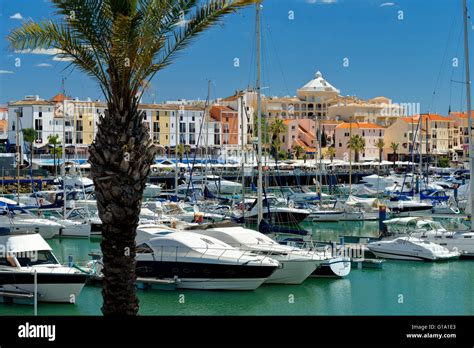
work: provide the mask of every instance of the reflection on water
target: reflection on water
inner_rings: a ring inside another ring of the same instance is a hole
[[[386,261],[382,270],[372,269],[353,270],[346,279],[308,279],[301,285],[265,285],[254,291],[245,292],[205,291],[180,290],[174,291],[138,290],[141,315],[474,315],[474,260],[435,263],[399,261]],[[303,223],[302,227],[312,232],[314,239],[325,241],[338,241],[340,236],[348,235],[365,236],[378,236],[378,222],[342,222],[340,223]],[[76,305],[60,304],[39,304],[39,315],[101,315],[100,308],[102,304],[101,291],[99,287],[89,286],[83,290]],[[90,259],[89,252],[100,250],[100,240],[68,239],[54,239],[49,242],[60,261],[67,261],[69,255],[73,255],[75,262]],[[32,315],[33,310],[32,306],[10,305],[0,304],[0,315]]]

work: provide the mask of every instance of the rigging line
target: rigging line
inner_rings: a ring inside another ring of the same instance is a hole
[[[454,26],[456,22],[457,17],[453,15],[453,20],[451,24],[444,52],[437,78],[435,83],[435,87],[432,96],[431,102],[428,109],[428,112],[430,112],[432,108],[435,101],[436,93],[438,89],[439,81],[440,81],[443,70],[443,66],[444,66],[447,55],[448,47],[449,49],[450,40]]]

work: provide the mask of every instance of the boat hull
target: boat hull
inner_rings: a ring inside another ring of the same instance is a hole
[[[178,279],[177,288],[212,290],[254,290],[264,282],[278,268],[274,266],[247,265],[239,264],[229,264],[209,263],[158,261],[137,261],[136,272],[138,277],[142,277],[164,279]]]
[[[283,267],[276,270],[265,282],[267,284],[301,284],[312,274],[316,267],[316,263],[312,260],[294,261],[285,260],[281,260],[275,259],[281,263]]]
[[[311,277],[320,277],[337,278],[341,278],[346,276],[350,273],[351,269],[351,263],[349,259],[340,257],[336,257],[326,260],[321,263],[311,275]]]
[[[37,287],[38,301],[42,302],[75,303],[86,281],[86,275],[82,274],[37,273]],[[34,276],[32,273],[20,272],[0,272],[0,291],[18,294],[33,294],[34,290]]]

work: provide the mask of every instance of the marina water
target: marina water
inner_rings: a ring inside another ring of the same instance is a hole
[[[466,260],[439,262],[412,262],[387,260],[381,269],[354,269],[346,278],[338,279],[309,278],[301,285],[264,285],[253,291],[208,291],[174,290],[167,291],[151,290],[138,290],[141,315],[474,315],[474,260]],[[338,223],[302,223],[303,227],[312,232],[314,239],[324,241],[338,241],[340,236],[378,236],[378,222],[340,222]],[[39,303],[38,315],[101,315],[102,296],[100,286],[86,286],[80,295],[75,305]],[[100,239],[94,238],[90,240],[64,238],[47,240],[62,263],[66,263],[71,254],[76,262],[90,259],[89,252],[100,251]],[[0,304],[0,315],[33,315],[32,305]]]

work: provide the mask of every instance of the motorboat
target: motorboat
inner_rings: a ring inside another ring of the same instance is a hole
[[[145,188],[143,193],[143,197],[146,198],[152,198],[157,197],[160,195],[162,187],[162,185],[158,185],[149,183],[146,183]]]
[[[0,206],[0,228],[7,228],[12,234],[35,233],[39,233],[44,239],[49,239],[59,235],[62,225],[56,222],[33,215],[31,212],[19,207]]]
[[[224,215],[208,212],[201,212],[196,204],[195,206],[182,202],[177,203],[171,202],[161,202],[157,201],[155,202],[148,202],[143,205],[142,212],[143,217],[145,217],[144,213],[144,208],[147,208],[152,214],[157,216],[161,218],[165,216],[170,217],[187,222],[212,222],[221,221],[225,219]],[[149,214],[148,219],[153,217]]]
[[[176,288],[189,289],[212,290],[254,290],[262,284],[281,266],[279,262],[270,257],[258,255],[254,253],[237,249],[219,240],[209,236],[204,236],[196,233],[172,229],[165,226],[151,224],[138,226],[136,240],[136,273],[138,278],[145,279],[176,280]],[[100,272],[100,267],[96,269]]]
[[[219,176],[213,175],[192,175],[192,186],[199,185],[203,185],[207,186],[209,190],[213,193],[228,194],[234,194],[242,192],[242,184],[224,179]],[[190,174],[185,174],[185,178],[188,183],[191,178]]]
[[[438,261],[459,258],[461,252],[457,251],[449,251],[446,247],[436,244],[424,239],[417,238],[410,236],[403,237],[399,237],[392,240],[384,240],[368,243],[367,248],[378,257],[382,258],[398,260],[427,261]]]
[[[67,211],[66,215],[66,219],[69,220],[81,223],[86,223],[91,226],[91,230],[90,234],[93,235],[101,234],[102,228],[102,222],[98,215],[98,211],[92,212],[86,207],[79,207]]]
[[[267,236],[259,232],[245,228],[233,223],[213,224],[202,225],[195,227],[189,227],[188,229],[195,233],[209,237],[215,238],[233,247],[260,255],[270,257],[276,260],[282,264],[282,268],[277,269],[265,282],[275,284],[300,284],[312,274],[315,270],[324,260],[319,254],[307,251],[294,247],[285,245],[281,245]]]
[[[383,222],[387,226],[388,234],[394,236],[410,234],[411,236],[438,244],[452,251],[457,251],[461,252],[461,255],[470,257],[474,256],[474,232],[467,230],[457,230],[453,231],[445,229],[439,222],[424,218],[418,217],[408,217],[406,218],[392,219]]]
[[[0,296],[7,296],[19,298],[31,299],[34,295],[35,282],[34,280],[36,272],[37,300],[43,302],[51,302],[74,303],[79,295],[86,282],[86,274],[74,268],[61,265],[52,252],[51,248],[39,234],[34,234],[12,235],[0,235],[0,245],[5,248],[0,258]]]
[[[388,208],[389,208],[391,213],[396,215],[400,217],[409,216],[414,216],[425,213],[426,214],[432,214],[433,205],[432,203],[416,201],[406,196],[399,196],[397,197],[392,197],[387,203]]]
[[[357,211],[335,210],[315,209],[311,211],[310,218],[312,221],[325,222],[350,221],[359,221],[364,220],[364,211]]]
[[[312,191],[307,187],[291,187],[293,188],[288,187],[287,190],[286,195],[288,200],[294,201],[296,203],[306,202],[319,201],[324,197],[322,197],[323,193],[321,196],[317,193]],[[324,194],[326,198],[330,196]]]
[[[60,230],[59,236],[70,237],[80,237],[89,238],[91,233],[91,225],[88,221],[84,220],[80,221],[68,219],[63,216],[60,211],[56,210],[41,210],[42,216],[48,219],[58,223],[63,226]]]
[[[320,246],[316,241],[316,243],[311,239],[308,240],[300,237],[288,237],[278,240],[278,243],[282,245],[287,245],[299,248],[299,249],[313,253],[318,254],[318,258],[322,260],[310,276],[312,278],[318,278],[322,277],[327,278],[342,278],[348,275],[351,271],[351,260],[350,258],[331,246],[326,244]]]
[[[305,209],[301,209],[289,206],[285,199],[281,198],[267,196],[267,197],[263,199],[263,218],[268,221],[272,222],[274,224],[296,224],[304,220],[309,216],[311,212]],[[257,199],[255,199],[252,205],[245,213],[245,219],[251,222],[257,221],[258,217]]]

